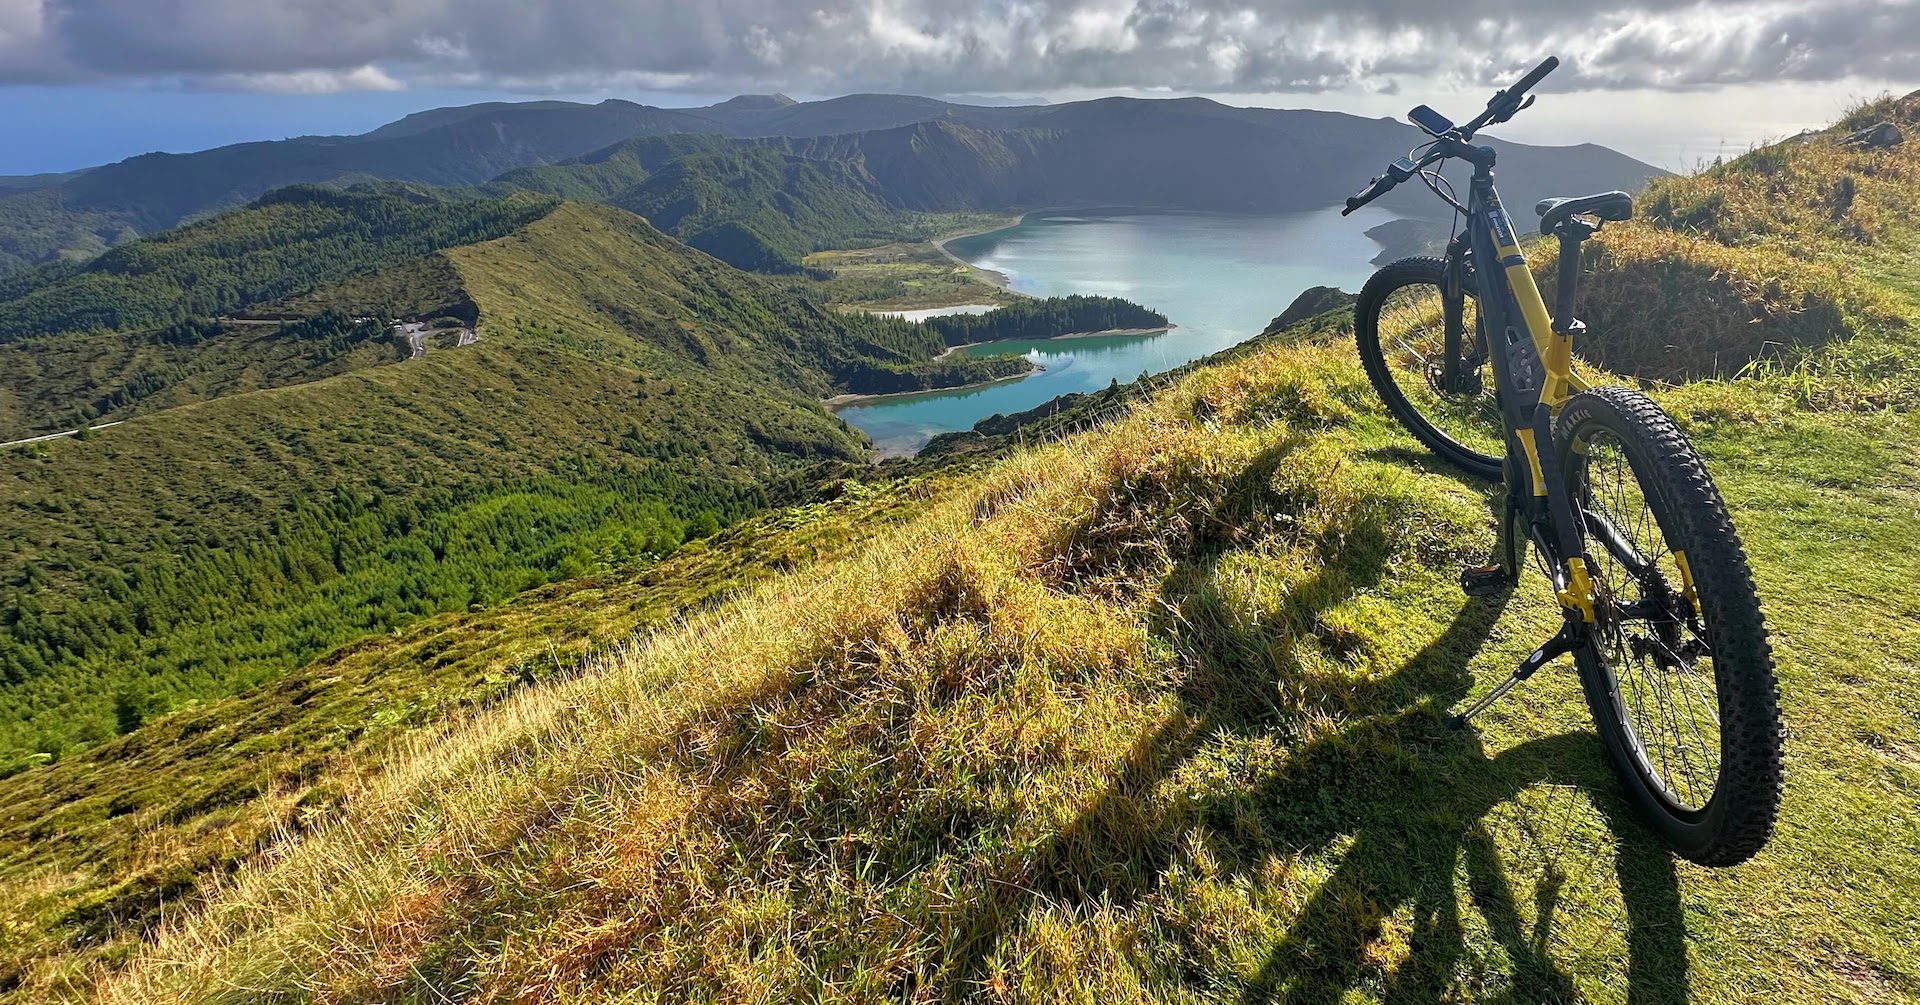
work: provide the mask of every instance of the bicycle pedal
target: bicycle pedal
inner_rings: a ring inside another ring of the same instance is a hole
[[[1514,577],[1510,576],[1500,564],[1491,564],[1478,566],[1470,566],[1463,570],[1460,579],[1460,586],[1464,593],[1471,597],[1485,597],[1499,595],[1514,586]]]

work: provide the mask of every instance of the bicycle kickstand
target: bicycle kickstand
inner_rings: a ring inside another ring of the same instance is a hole
[[[1503,681],[1461,713],[1449,717],[1446,724],[1453,729],[1464,729],[1469,720],[1507,694],[1550,661],[1573,651],[1579,643],[1584,624],[1570,617],[1560,631],[1536,649]]]

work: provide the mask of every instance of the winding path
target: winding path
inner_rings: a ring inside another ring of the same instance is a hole
[[[8,448],[76,436],[81,430],[76,428],[68,430],[5,442],[0,442],[0,449]],[[116,420],[89,427],[93,430],[98,430],[121,424],[124,420]]]

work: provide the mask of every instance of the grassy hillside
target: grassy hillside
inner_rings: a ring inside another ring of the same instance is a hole
[[[387,185],[335,190],[301,185],[273,192],[246,208],[125,246],[82,265],[54,265],[0,279],[0,343],[69,332],[159,328],[191,317],[225,314],[306,291],[318,284],[346,280],[441,249],[499,237],[547,214],[557,202],[529,194],[487,199]]]
[[[446,614],[331,651],[284,679],[239,697],[213,701],[138,728],[124,738],[0,781],[0,872],[15,880],[0,895],[0,1000],[33,1000],[77,991],[110,971],[164,920],[165,909],[216,885],[236,868],[268,858],[283,843],[338,815],[349,793],[380,773],[391,745],[446,718],[493,706],[529,684],[575,676],[582,659],[797,564],[844,552],[873,528],[898,523],[923,509],[938,482],[845,484],[833,499],[759,516],[640,572],[605,572],[523,594],[511,606]]]
[[[126,727],[120,706],[145,714],[271,681],[330,647],[437,612],[495,603],[529,587],[603,568],[637,568],[763,506],[807,466],[863,457],[865,442],[818,404],[837,392],[906,390],[996,377],[1028,366],[1016,358],[932,362],[945,345],[937,333],[901,321],[831,312],[677,243],[617,208],[566,204],[508,236],[409,262],[409,277],[446,267],[480,319],[480,343],[417,359],[157,410],[87,437],[0,452],[0,735],[0,764],[15,770],[109,738]],[[272,347],[330,342],[243,328],[160,354],[136,335],[118,338],[140,362],[88,355],[100,342],[36,341],[112,371],[173,360],[213,381],[270,377],[273,365],[309,366],[315,359]],[[393,286],[378,274],[294,297],[346,302]],[[49,388],[84,385],[94,371],[77,365],[44,378]],[[397,347],[350,344],[331,366]],[[162,393],[185,396],[198,384],[187,378]]]
[[[1444,729],[1442,714],[1474,685],[1504,673],[1557,619],[1535,586],[1499,604],[1465,601],[1451,585],[1456,566],[1485,548],[1488,490],[1425,465],[1378,411],[1343,346],[1278,348],[1189,380],[1110,430],[1014,458],[901,530],[596,663],[581,679],[532,689],[399,752],[383,778],[352,795],[344,815],[165,935],[103,996],[108,1000],[218,1000],[232,988],[355,999],[448,996],[640,1001],[657,992],[732,997],[929,1000],[1004,987],[1012,999],[1239,1000],[1250,990],[1307,997],[1701,1001],[1900,999],[1920,988],[1904,897],[1920,879],[1902,848],[1920,836],[1908,748],[1920,733],[1895,696],[1915,693],[1913,610],[1854,578],[1890,546],[1920,483],[1870,444],[1914,428],[1909,415],[1854,430],[1855,456],[1810,461],[1794,445],[1833,430],[1825,416],[1788,430],[1723,412],[1724,390],[1668,398],[1701,432],[1756,557],[1779,641],[1795,738],[1785,827],[1759,863],[1717,874],[1677,865],[1643,835],[1617,796],[1570,673],[1545,674],[1465,735]],[[1875,690],[1847,684],[1864,660],[1881,666]],[[1806,542],[1856,534],[1842,550]]]
[[[1920,609],[1904,586],[1920,487],[1920,421],[1910,409],[1920,288],[1910,267],[1918,233],[1897,217],[1836,244],[1793,223],[1824,195],[1780,179],[1851,176],[1862,216],[1910,196],[1919,151],[1840,151],[1831,137],[1655,188],[1644,205],[1768,206],[1748,224],[1716,212],[1608,227],[1584,309],[1612,366],[1642,373],[1707,454],[1753,557],[1780,664],[1789,736],[1787,798],[1775,843],[1753,863],[1713,872],[1674,862],[1635,824],[1610,776],[1573,677],[1559,665],[1460,733],[1443,728],[1443,713],[1508,671],[1559,619],[1538,581],[1493,602],[1460,597],[1456,569],[1486,552],[1495,489],[1435,465],[1380,410],[1333,315],[1323,315],[1152,386],[1107,392],[1040,446],[1003,445],[980,469],[795,513],[684,552],[645,575],[617,572],[328,656],[279,687],[141,725],[127,736],[0,782],[0,992],[22,1001],[484,1000],[1248,1000],[1878,1002],[1920,998],[1914,914],[1920,839]],[[648,264],[613,211],[568,206],[520,234],[451,255],[492,327],[472,359],[500,369],[439,373],[440,379],[521,380],[529,353],[586,354],[607,369],[684,352],[741,350],[741,367],[805,367],[806,351],[727,342],[740,308],[701,259]],[[1739,379],[1713,378],[1672,356],[1683,331],[1745,356]],[[576,665],[572,655],[641,624],[647,633]],[[1862,111],[1919,125],[1920,100]],[[411,363],[334,379],[372,382],[426,370]],[[421,446],[415,464],[460,446],[450,435]],[[1643,319],[1657,335],[1610,327],[1604,319]],[[621,324],[644,306],[661,324]]]
[[[1681,230],[1662,215],[1608,231],[1588,314],[1653,308],[1615,298],[1673,291],[1664,331],[1691,329],[1704,305],[1744,305],[1743,330],[1792,338],[1824,296],[1839,310],[1843,330],[1745,374],[1654,389],[1706,452],[1753,558],[1779,658],[1789,739],[1787,797],[1775,842],[1752,864],[1714,872],[1674,862],[1638,827],[1610,776],[1573,676],[1556,666],[1461,733],[1443,727],[1444,712],[1509,670],[1559,619],[1539,581],[1495,601],[1462,598],[1454,574],[1486,551],[1496,490],[1433,464],[1375,403],[1348,346],[1316,321],[1162,386],[1119,418],[1055,444],[1025,448],[934,491],[912,518],[591,661],[580,675],[521,688],[497,707],[447,718],[393,751],[376,777],[347,774],[345,805],[164,927],[98,987],[33,974],[31,987],[113,1001],[662,999],[1246,1001],[1250,1000],[1876,1002],[1920,998],[1913,900],[1920,887],[1920,759],[1920,609],[1904,586],[1920,488],[1920,419],[1889,391],[1911,387],[1920,284],[1901,270],[1915,234],[1897,223],[1840,255],[1791,229]],[[1911,178],[1918,151],[1841,153],[1829,136],[1783,156],[1827,159],[1862,178]],[[1733,166],[1650,193],[1653,203],[1717,185],[1730,205],[1781,174]],[[1913,103],[1869,113],[1916,117]]]
[[[749,401],[765,398],[768,388],[796,389],[811,397],[901,389],[882,386],[900,378],[928,386],[969,382],[1016,371],[1007,359],[981,358],[976,369],[951,371],[944,382],[916,377],[932,372],[929,361],[946,347],[937,331],[895,319],[831,311],[762,279],[741,274],[718,260],[691,252],[643,220],[618,209],[573,203],[514,237],[455,251],[452,256],[484,314],[526,338],[555,342],[592,356],[648,369],[671,357],[697,362],[711,381],[731,386],[716,393],[745,396],[733,415],[753,415]]]

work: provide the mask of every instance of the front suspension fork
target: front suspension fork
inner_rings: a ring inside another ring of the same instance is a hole
[[[1532,495],[1535,506],[1544,504],[1552,532],[1552,541],[1539,541],[1549,558],[1561,558],[1560,568],[1552,570],[1556,598],[1563,610],[1562,629],[1535,650],[1501,683],[1448,722],[1457,729],[1463,727],[1470,719],[1515,688],[1551,660],[1570,653],[1586,642],[1598,619],[1596,592],[1589,572],[1580,519],[1568,495],[1558,458],[1552,450],[1552,414],[1546,403],[1537,404],[1531,425],[1535,460],[1545,492]],[[1515,517],[1525,510],[1517,492],[1510,489],[1499,547],[1503,556],[1524,555],[1524,542],[1516,538],[1531,521]],[[1508,478],[1509,487],[1520,487],[1519,479]],[[1470,570],[1462,585],[1468,585],[1475,572]],[[1510,556],[1500,564],[1518,564]]]

